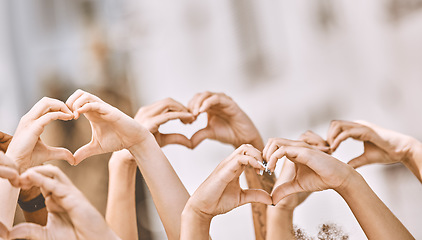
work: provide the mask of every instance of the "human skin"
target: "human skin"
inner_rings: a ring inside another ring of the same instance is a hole
[[[108,224],[113,231],[123,240],[137,239],[138,237],[136,211],[135,185],[137,165],[135,160],[128,150],[122,150],[121,151],[115,152],[113,154],[109,161],[109,188],[108,193],[106,215],[105,217]]]
[[[62,148],[51,147],[43,143],[40,137],[46,125],[55,120],[62,120],[67,121],[73,119],[73,114],[64,103],[58,100],[45,97],[36,103],[29,112],[22,117],[13,138],[10,135],[2,134],[2,148],[7,149],[6,154],[8,158],[14,161],[20,173],[24,172],[31,167],[40,165],[47,161],[64,159],[73,165],[74,162],[73,154],[69,150]],[[5,194],[1,194],[3,199],[1,199],[4,204],[14,211],[7,211],[7,214],[1,214],[6,225],[10,227],[13,221],[17,198],[23,201],[28,201],[39,195],[40,191],[36,187],[19,192],[19,188],[14,188],[3,181],[0,183]],[[47,214],[45,209],[41,209],[32,213],[24,212],[25,218],[29,221],[44,224],[46,223],[46,216]]]
[[[33,239],[37,240],[62,239],[76,239],[80,240],[99,239],[114,240],[119,238],[108,226],[101,214],[94,208],[80,191],[75,187],[67,176],[57,167],[50,165],[46,165],[31,168],[25,172],[20,177],[20,181],[22,188],[27,189],[33,186],[39,187],[46,198],[46,204],[48,211],[48,220],[46,226],[42,226],[34,223],[22,223],[14,227],[10,232],[9,237],[12,239]]]
[[[165,230],[169,239],[179,239],[180,233],[180,215],[189,197],[188,193],[161,149],[152,133],[140,124],[134,119],[126,115],[116,108],[106,103],[97,97],[81,90],[77,90],[73,95],[69,97],[67,104],[74,113],[77,119],[83,113],[91,123],[92,131],[92,138],[91,142],[79,149],[75,154],[77,164],[88,157],[99,154],[118,151],[124,149],[129,150],[136,162],[149,188],[156,207],[164,226],[170,226]],[[173,204],[168,204],[169,196],[178,196],[171,199]],[[162,182],[166,183],[164,188]]]
[[[402,163],[422,182],[422,143],[415,138],[383,128],[371,123],[362,121],[353,122],[347,121],[336,120],[331,122],[327,137],[327,141],[330,145],[332,152],[336,150],[342,142],[349,138],[364,142],[364,153],[360,156],[349,161],[349,164],[355,168],[370,164],[379,163],[383,164]]]
[[[265,169],[257,162],[262,162],[261,152],[250,145],[243,145],[232,153],[229,157],[222,161],[206,180],[202,183],[189,200],[184,209],[182,215],[181,240],[192,239],[209,239],[209,230],[212,218],[217,215],[226,213],[239,206],[252,202],[266,204],[271,204],[272,201],[270,195],[265,191],[261,189],[241,189],[239,183],[239,178],[247,166],[251,166],[257,171]]]
[[[250,144],[262,152],[264,143],[258,130],[249,117],[232,98],[223,93],[216,93],[205,91],[207,92],[198,93],[190,100],[187,107],[192,112],[195,117],[202,113],[207,113],[208,117],[208,121],[207,126],[194,134],[191,139],[193,149],[205,139],[212,139],[224,143],[229,144],[236,148],[243,144]],[[270,193],[275,183],[275,176],[264,173],[262,176],[256,175],[251,167],[246,167],[245,174],[247,183],[250,188],[260,188]],[[257,240],[265,239],[266,231],[266,205],[253,203],[252,208],[255,234]]]
[[[279,159],[285,156],[295,164],[296,172],[293,180],[286,182],[274,189],[272,196],[273,203],[277,204],[284,198],[290,195],[303,192],[312,192],[332,189],[339,193],[347,203],[355,216],[366,235],[369,239],[415,239],[403,225],[376,195],[358,172],[354,170],[351,166],[340,161],[327,154],[320,151],[310,146],[300,146],[297,142],[284,139],[280,139],[281,144],[279,148],[266,148],[263,153],[264,159],[268,160],[270,166],[274,166]]]

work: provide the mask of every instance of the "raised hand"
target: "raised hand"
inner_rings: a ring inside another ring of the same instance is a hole
[[[56,167],[48,165],[31,168],[21,175],[20,180],[23,188],[29,188],[33,186],[40,187],[42,192],[45,197],[48,211],[48,219],[46,227],[31,223],[22,223],[14,227],[8,236],[12,239],[41,239],[45,240],[54,239],[76,239],[80,240],[85,239],[119,239],[110,229],[101,215],[89,202],[84,196],[72,183],[65,174]]]
[[[230,97],[222,93],[203,92],[195,95],[188,105],[188,109],[196,116],[206,112],[208,115],[208,126],[194,134],[191,139],[193,147],[195,147],[205,139],[213,139],[221,142],[230,144],[237,148],[238,147],[243,144],[250,144],[259,149],[263,149],[263,141],[258,131],[250,119]]]
[[[273,190],[273,202],[276,204],[285,197],[295,193],[321,191],[327,189],[331,189],[338,190],[343,188],[348,182],[349,176],[355,172],[352,167],[309,145],[303,142],[295,141],[284,139],[271,139],[266,146],[263,152],[263,157],[268,163],[268,168],[273,171],[278,160],[285,156],[285,157],[295,163],[296,172],[294,178],[290,181],[279,186]]]
[[[247,166],[251,166],[257,171],[265,169],[257,161],[262,162],[261,152],[250,145],[243,145],[232,153],[229,157],[222,161],[206,180],[199,187],[188,201],[182,214],[182,228],[181,239],[208,239],[209,224],[214,216],[226,213],[239,206],[249,203],[256,203],[271,204],[272,201],[270,195],[262,189],[242,189],[239,184],[239,177]]]
[[[104,153],[113,152],[124,149],[127,149],[143,141],[146,136],[150,134],[148,130],[143,127],[133,119],[122,112],[118,109],[106,103],[99,98],[91,94],[78,89],[74,94],[70,96],[66,103],[66,104],[73,112],[76,120],[83,113],[90,122],[92,131],[92,137],[91,142],[82,147],[75,152],[75,164],[78,164],[85,159],[91,156]]]
[[[180,119],[184,123],[190,123],[195,120],[195,118],[192,113],[190,113],[188,109],[180,103],[170,98],[168,98],[149,105],[141,108],[135,116],[135,120],[148,129],[154,136],[158,144],[163,147],[169,144],[178,144],[186,146],[188,148],[192,148],[191,141],[181,134],[163,134],[159,132],[159,126],[171,120]]]
[[[7,150],[6,155],[16,162],[20,172],[22,172],[31,167],[40,165],[46,161],[55,160],[65,160],[74,165],[74,158],[72,153],[68,149],[48,146],[41,141],[40,137],[46,125],[55,120],[62,120],[67,121],[73,119],[73,114],[64,103],[58,100],[45,97],[38,102],[37,102],[31,110],[24,116],[20,120],[18,127],[12,140],[11,140]]]
[[[370,123],[364,122],[332,121],[331,125],[328,132],[327,141],[330,145],[333,152],[339,147],[340,143],[349,138],[352,138],[364,142],[364,153],[360,156],[350,161],[349,164],[355,168],[369,164],[376,163],[382,163],[387,164],[399,162],[405,162],[410,160],[412,151],[417,147],[418,141],[411,137],[389,130],[382,128]]]

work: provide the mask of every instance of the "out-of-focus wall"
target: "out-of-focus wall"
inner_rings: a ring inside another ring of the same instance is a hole
[[[123,59],[127,59],[123,67],[132,83],[138,99],[137,106],[149,104],[166,97],[172,97],[185,104],[195,93],[206,90],[224,92],[235,99],[256,124],[264,139],[271,137],[297,138],[302,132],[311,129],[325,137],[331,119],[363,119],[422,139],[422,130],[419,126],[422,116],[420,109],[422,82],[422,44],[422,0],[335,1],[331,0],[303,1],[238,1],[207,0],[154,1],[138,0],[76,1],[46,0],[29,3],[15,0],[13,4],[0,3],[2,13],[11,9],[16,12],[3,15],[6,20],[0,23],[0,74],[9,78],[1,80],[9,98],[2,96],[1,109],[2,116],[0,130],[11,131],[20,115],[44,93],[39,82],[51,73],[59,74],[61,81],[71,83],[72,88],[100,84],[104,77],[98,67],[98,60],[88,54],[87,42],[100,35],[109,48],[121,54],[114,55],[114,64],[122,64]],[[418,225],[422,211],[419,203],[422,196],[422,186],[409,171],[400,165],[384,166],[373,165],[358,169],[377,194],[405,225],[417,239],[422,237],[422,232]],[[364,234],[344,201],[333,190],[314,194],[296,210],[294,222],[312,235],[316,234],[318,225],[327,222],[337,223],[354,239],[364,239]],[[193,193],[219,162],[234,150],[229,146],[207,140],[192,151],[179,146],[167,146],[164,150],[189,192]],[[250,206],[243,206],[225,215],[216,217],[212,224],[211,234],[214,239],[254,239]],[[152,220],[142,227],[150,230],[155,239],[165,239],[165,233],[156,214],[151,200],[147,199],[150,208],[144,210]],[[162,131],[180,131],[189,136],[206,124],[206,116],[201,116],[197,123],[187,126],[174,121],[162,127]],[[362,153],[362,145],[350,140],[343,144],[335,155],[344,162]],[[86,20],[77,5],[91,2],[99,14],[96,27],[82,23]],[[44,12],[49,3],[55,5],[52,12]],[[27,22],[39,17],[44,20],[31,24]],[[40,30],[32,25],[43,26]]]

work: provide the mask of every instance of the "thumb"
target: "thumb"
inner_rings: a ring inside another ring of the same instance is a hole
[[[47,233],[45,228],[37,224],[29,223],[21,223],[23,224],[19,224],[12,229],[9,234],[9,238],[12,239],[23,239],[40,240],[47,239]]]
[[[200,130],[195,133],[191,138],[192,145],[192,149],[199,145],[202,141],[208,138],[208,139],[212,139],[216,137],[215,136],[214,132],[211,128],[207,127],[205,128]]]
[[[102,152],[100,149],[100,148],[96,142],[92,141],[91,142],[83,146],[76,151],[74,155],[75,161],[75,165],[77,165],[84,160],[89,157],[103,153]]]
[[[161,139],[162,147],[169,144],[179,144],[184,146],[190,149],[192,148],[192,144],[190,140],[185,136],[181,134],[161,134]]]
[[[249,203],[259,203],[268,204],[266,205],[272,204],[272,199],[270,195],[265,191],[261,189],[245,189],[247,190],[243,190],[243,195],[240,200],[239,206]]]
[[[272,195],[273,204],[275,205],[284,198],[290,195],[295,193],[304,192],[304,191],[297,182],[298,181],[289,181],[291,182],[287,182],[280,185],[273,190]]]
[[[74,165],[75,163],[75,158],[71,152],[67,149],[65,148],[49,147],[51,146],[47,147],[49,153],[47,161],[54,160],[64,160],[68,162],[69,164]]]
[[[348,162],[348,164],[354,168],[355,168],[355,169],[368,164],[368,159],[365,155],[365,153],[361,155],[360,156],[353,159]]]

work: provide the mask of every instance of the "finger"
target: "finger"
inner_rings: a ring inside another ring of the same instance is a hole
[[[194,96],[194,98],[189,102],[188,107],[189,105],[189,109],[196,117],[199,113],[199,109],[202,104],[203,101],[209,97],[213,95],[213,93],[207,91],[207,92],[200,93]]]
[[[239,206],[249,203],[262,203],[268,205],[272,204],[272,199],[270,195],[265,191],[261,189],[245,189],[247,190],[243,190],[241,196],[239,204]]]
[[[30,170],[38,173],[50,178],[54,178],[63,183],[71,183],[71,181],[67,176],[61,169],[56,166],[49,164],[45,165],[44,165],[31,168]]]
[[[56,193],[58,182],[58,181],[50,177],[44,175],[35,171],[30,169],[23,173],[20,177],[20,181],[22,185],[22,188],[26,189],[34,186],[42,189],[43,193],[45,193],[45,196]]]
[[[279,147],[279,145],[277,144],[275,140],[273,140],[267,144],[266,149],[264,149],[263,153],[264,161],[265,159],[268,163],[269,161],[271,156]]]
[[[72,120],[73,118],[73,114],[70,115],[66,113],[58,112],[51,112],[47,113],[36,120],[35,121],[41,128],[43,130],[45,126],[49,124],[51,122],[57,120],[61,120],[65,121]]]
[[[284,183],[277,187],[273,190],[272,195],[273,204],[275,205],[279,202],[284,198],[290,195],[301,192],[305,192],[304,191],[297,182],[298,181],[290,181],[285,183]]]
[[[188,108],[179,102],[171,98],[166,98],[156,103],[151,106],[151,111],[152,109],[151,115],[157,115],[168,112],[189,112]]]
[[[46,160],[46,161],[57,160],[64,160],[68,162],[69,164],[74,165],[75,165],[75,158],[74,156],[68,149],[64,148],[59,148],[47,146],[48,152],[48,157]]]
[[[344,121],[334,120],[333,120],[330,125],[327,135],[327,141],[330,146],[331,146],[334,140],[337,136],[337,135],[341,133],[342,129],[342,126]]]
[[[330,148],[327,142],[321,137],[313,132],[309,130],[308,131],[301,135],[300,140],[319,149],[320,150],[325,152],[329,152],[330,150]]]
[[[0,165],[8,167],[13,169],[18,170],[18,168],[16,164],[13,160],[6,156],[4,152],[0,151]]]
[[[16,170],[9,167],[0,166],[0,178],[7,179],[8,179],[11,184],[16,187],[19,187],[19,174]]]
[[[10,239],[24,239],[39,240],[48,239],[47,236],[47,229],[37,224],[31,223],[22,223],[17,225],[10,231],[9,236]]]
[[[360,156],[353,159],[348,162],[348,164],[354,168],[355,168],[355,169],[368,164],[369,162],[366,156],[365,157],[365,153],[361,155]]]
[[[275,169],[277,163],[279,159],[280,159],[285,156],[285,151],[283,146],[282,146],[279,148],[271,154],[270,158],[268,159],[267,168],[268,169],[273,172]]]
[[[74,102],[80,97],[86,93],[86,92],[80,89],[77,90],[70,96],[66,102],[66,104],[71,111],[74,111],[73,106]]]
[[[75,118],[80,117],[77,115],[78,109],[79,109],[86,104],[91,102],[95,102],[95,101],[90,94],[84,94],[79,97],[79,98],[75,100],[72,106],[73,111],[75,114]]]
[[[75,119],[78,119],[80,115],[85,113],[92,112],[96,112],[100,114],[105,114],[109,113],[104,109],[104,104],[103,104],[99,102],[94,102],[90,103],[87,103],[80,108],[76,110],[75,115]]]
[[[160,147],[163,147],[170,144],[177,144],[182,145],[190,149],[192,148],[192,144],[190,140],[185,136],[181,134],[161,134],[161,142],[162,146]]]
[[[205,99],[200,106],[199,111],[198,109],[199,113],[207,112],[205,111],[209,110],[212,107],[219,104],[220,102],[220,96],[216,94],[217,95],[213,95],[208,98]]]
[[[193,114],[188,112],[169,112],[157,116],[153,118],[157,125],[161,125],[171,120],[179,119],[183,122],[192,122],[195,118]]]
[[[364,133],[362,130],[362,128],[350,128],[352,129],[345,130],[338,135],[334,140],[330,148],[334,150],[337,149],[342,142],[351,137],[357,140],[363,141],[362,136]]]
[[[33,120],[37,119],[45,114],[49,112],[62,112],[67,114],[72,115],[72,111],[66,106],[66,104],[59,100],[46,97],[44,97],[34,105],[31,109],[25,116],[26,119],[30,119]]]
[[[192,148],[196,148],[203,140],[208,139],[215,139],[215,134],[213,130],[211,128],[207,127],[198,131],[191,137],[192,147]]]
[[[98,144],[97,144],[92,141],[91,142],[80,148],[76,151],[74,155],[75,161],[75,165],[77,165],[84,160],[89,157],[100,154],[105,153],[99,148]]]

